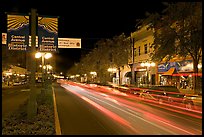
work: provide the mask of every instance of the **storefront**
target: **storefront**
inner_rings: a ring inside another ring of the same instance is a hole
[[[159,82],[157,82],[161,85],[173,85],[178,87],[176,88],[187,89],[192,89],[193,87],[193,78],[195,75],[193,72],[193,64],[192,60],[182,60],[184,61],[170,62],[164,63],[160,63],[158,66],[158,78]],[[202,79],[202,63],[199,63],[198,68],[199,70],[198,76],[198,79]]]
[[[135,77],[134,75],[135,80],[133,81],[135,81],[135,85],[138,87],[146,86],[151,85],[155,85],[156,81],[155,80],[156,69],[155,65],[154,67],[141,66],[141,63],[137,63],[136,65],[135,63],[135,70],[134,68],[135,72],[134,70]],[[127,72],[126,73],[124,76],[125,79],[127,84],[130,83],[132,76],[132,75],[131,71]]]

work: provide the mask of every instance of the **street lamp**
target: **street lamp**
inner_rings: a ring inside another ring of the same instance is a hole
[[[38,52],[35,54],[35,58],[40,58],[41,56],[42,60],[42,85],[44,88],[44,80],[45,82],[44,77],[44,70],[46,70],[45,61],[45,59],[48,59],[52,57],[52,54],[50,53],[42,52],[44,53],[40,52]]]
[[[117,68],[108,68],[108,70],[106,71],[110,72],[110,78],[113,83],[117,83],[113,81],[116,81],[113,79],[117,79],[113,77],[112,78],[113,73],[116,73],[117,72]]]
[[[96,78],[97,74],[98,73],[93,71],[91,72],[90,72],[92,80],[92,82],[96,81],[94,79]]]
[[[112,72],[113,73],[117,71],[117,69],[115,68],[108,68],[108,72]]]
[[[149,69],[150,67],[154,67],[155,65],[155,63],[153,62],[149,63],[151,62],[144,62],[146,63],[141,63],[142,68],[143,67],[146,67],[147,69],[147,75],[146,79],[148,86],[149,84],[149,80],[150,82],[149,77]]]

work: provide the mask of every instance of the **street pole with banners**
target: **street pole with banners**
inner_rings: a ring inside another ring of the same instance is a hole
[[[30,95],[27,108],[27,117],[30,121],[31,120],[37,115],[37,106],[35,88],[36,90],[35,84],[35,80],[36,64],[35,60],[36,44],[36,9],[31,9],[31,59],[30,64],[31,68],[30,66],[31,71],[30,84]]]

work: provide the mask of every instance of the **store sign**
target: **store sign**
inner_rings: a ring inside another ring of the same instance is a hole
[[[11,50],[26,50],[28,45],[29,39],[29,16],[17,15],[7,15],[7,41],[8,49]]]
[[[158,72],[164,72],[168,71],[166,65],[166,63],[161,63],[163,64],[158,64]]]
[[[77,38],[58,38],[58,48],[81,48],[81,39]]]
[[[52,52],[56,52],[58,47],[58,18],[42,17],[38,17],[38,43],[39,51],[43,51],[48,52],[46,51]]]
[[[180,66],[181,65],[177,62],[166,62],[168,63],[164,63],[158,64],[158,72],[166,72],[171,68],[175,68],[177,72],[178,70],[179,72]]]
[[[175,68],[177,72],[193,72],[193,61],[191,60],[182,60],[184,61],[172,62],[162,63],[158,65],[158,72],[165,72],[169,70],[169,69],[173,67]],[[198,67],[199,70],[202,69],[202,63],[200,63],[199,62]]]

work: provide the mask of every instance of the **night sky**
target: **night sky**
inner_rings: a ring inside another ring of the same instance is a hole
[[[59,17],[58,24],[58,37],[63,38],[81,38],[82,45],[82,49],[59,49],[59,53],[56,54],[57,71],[59,72],[63,71],[65,73],[75,62],[79,62],[81,57],[86,54],[93,49],[94,43],[103,38],[112,38],[113,36],[122,34],[124,32],[129,37],[130,33],[135,31],[136,20],[139,19],[145,18],[145,12],[161,12],[165,7],[162,3],[162,1],[144,0],[140,1],[136,0],[82,0],[79,1],[75,0],[70,1],[62,0],[54,0],[56,1],[46,0],[3,0],[0,5],[2,18],[1,19],[1,26],[2,32],[6,32],[6,16],[5,12],[10,12],[29,13],[31,8],[36,8],[39,15],[57,16]]]

